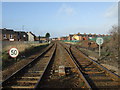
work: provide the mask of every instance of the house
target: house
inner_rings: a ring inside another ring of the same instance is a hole
[[[66,37],[60,37],[60,40],[68,40],[68,39],[67,35]]]
[[[17,31],[11,30],[13,29],[9,29],[3,28],[5,29],[0,29],[0,40],[3,41],[36,41],[36,36],[31,32]],[[45,38],[44,38],[45,40],[47,39]],[[42,38],[41,37],[41,39],[42,39]]]
[[[17,41],[17,33],[15,33],[15,31],[11,29],[9,29],[3,28],[5,29],[0,29],[1,35],[2,36],[0,40],[5,41]]]
[[[16,31],[15,33],[17,34],[17,38],[18,40],[16,41],[28,41],[28,36],[26,32],[22,31]]]
[[[1,35],[0,40],[5,41],[27,41],[28,40],[28,36],[27,36],[26,32],[22,31],[15,31],[11,29],[9,29],[3,28],[5,29],[0,29]]]
[[[58,40],[58,38],[52,38],[53,41]]]
[[[83,35],[82,33],[82,39],[84,40],[88,40],[88,36],[85,32]]]
[[[78,34],[74,34],[73,36],[73,40],[83,40],[82,36],[79,32]]]
[[[75,35],[69,34],[68,39],[69,40],[73,40],[73,36]]]
[[[111,35],[106,35],[102,34],[104,35],[100,34],[96,35],[97,34],[90,34],[92,33],[86,34],[87,33],[82,34],[78,33],[79,34],[69,34],[68,39],[69,40],[81,40],[79,41],[84,40],[92,40],[93,38],[102,37],[110,36]]]
[[[58,37],[58,40],[61,40],[61,37]]]
[[[69,40],[80,40],[78,41],[84,40],[88,40],[88,35],[86,33],[82,34],[78,33],[79,34],[69,34],[68,39]]]
[[[28,37],[28,41],[35,41],[36,40],[36,36],[31,32],[27,32]]]

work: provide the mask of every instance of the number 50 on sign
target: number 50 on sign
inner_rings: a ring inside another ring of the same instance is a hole
[[[17,48],[12,48],[9,50],[9,54],[12,58],[16,58],[18,56],[19,52]]]

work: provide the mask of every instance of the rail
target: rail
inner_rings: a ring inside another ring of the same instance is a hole
[[[30,68],[32,66],[37,62],[39,61],[37,60],[41,57],[47,52],[55,45],[53,44],[51,44],[47,49],[34,59],[26,65],[25,65],[20,69],[18,70],[6,79],[2,82],[2,86],[3,90],[5,86],[6,87],[9,82],[16,77],[19,76],[24,73],[26,69]],[[54,51],[53,51],[51,56],[49,60],[50,60],[45,67],[44,71],[40,78],[35,86],[36,89],[38,86],[38,84],[40,81],[48,66],[50,62],[55,51],[55,49],[54,47]]]

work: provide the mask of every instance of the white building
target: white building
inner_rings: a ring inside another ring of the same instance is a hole
[[[35,35],[31,32],[27,32],[28,37],[28,41],[35,41]]]

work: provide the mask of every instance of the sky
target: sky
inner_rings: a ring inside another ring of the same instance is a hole
[[[118,3],[116,2],[2,2],[2,28],[6,28],[13,29],[19,31],[30,31],[34,33],[34,34],[38,36],[38,35],[43,36],[48,32],[51,34],[51,37],[56,37],[67,36],[70,34],[75,34],[79,32],[82,33],[89,33],[104,34],[108,34],[113,25],[117,25],[118,21]]]

